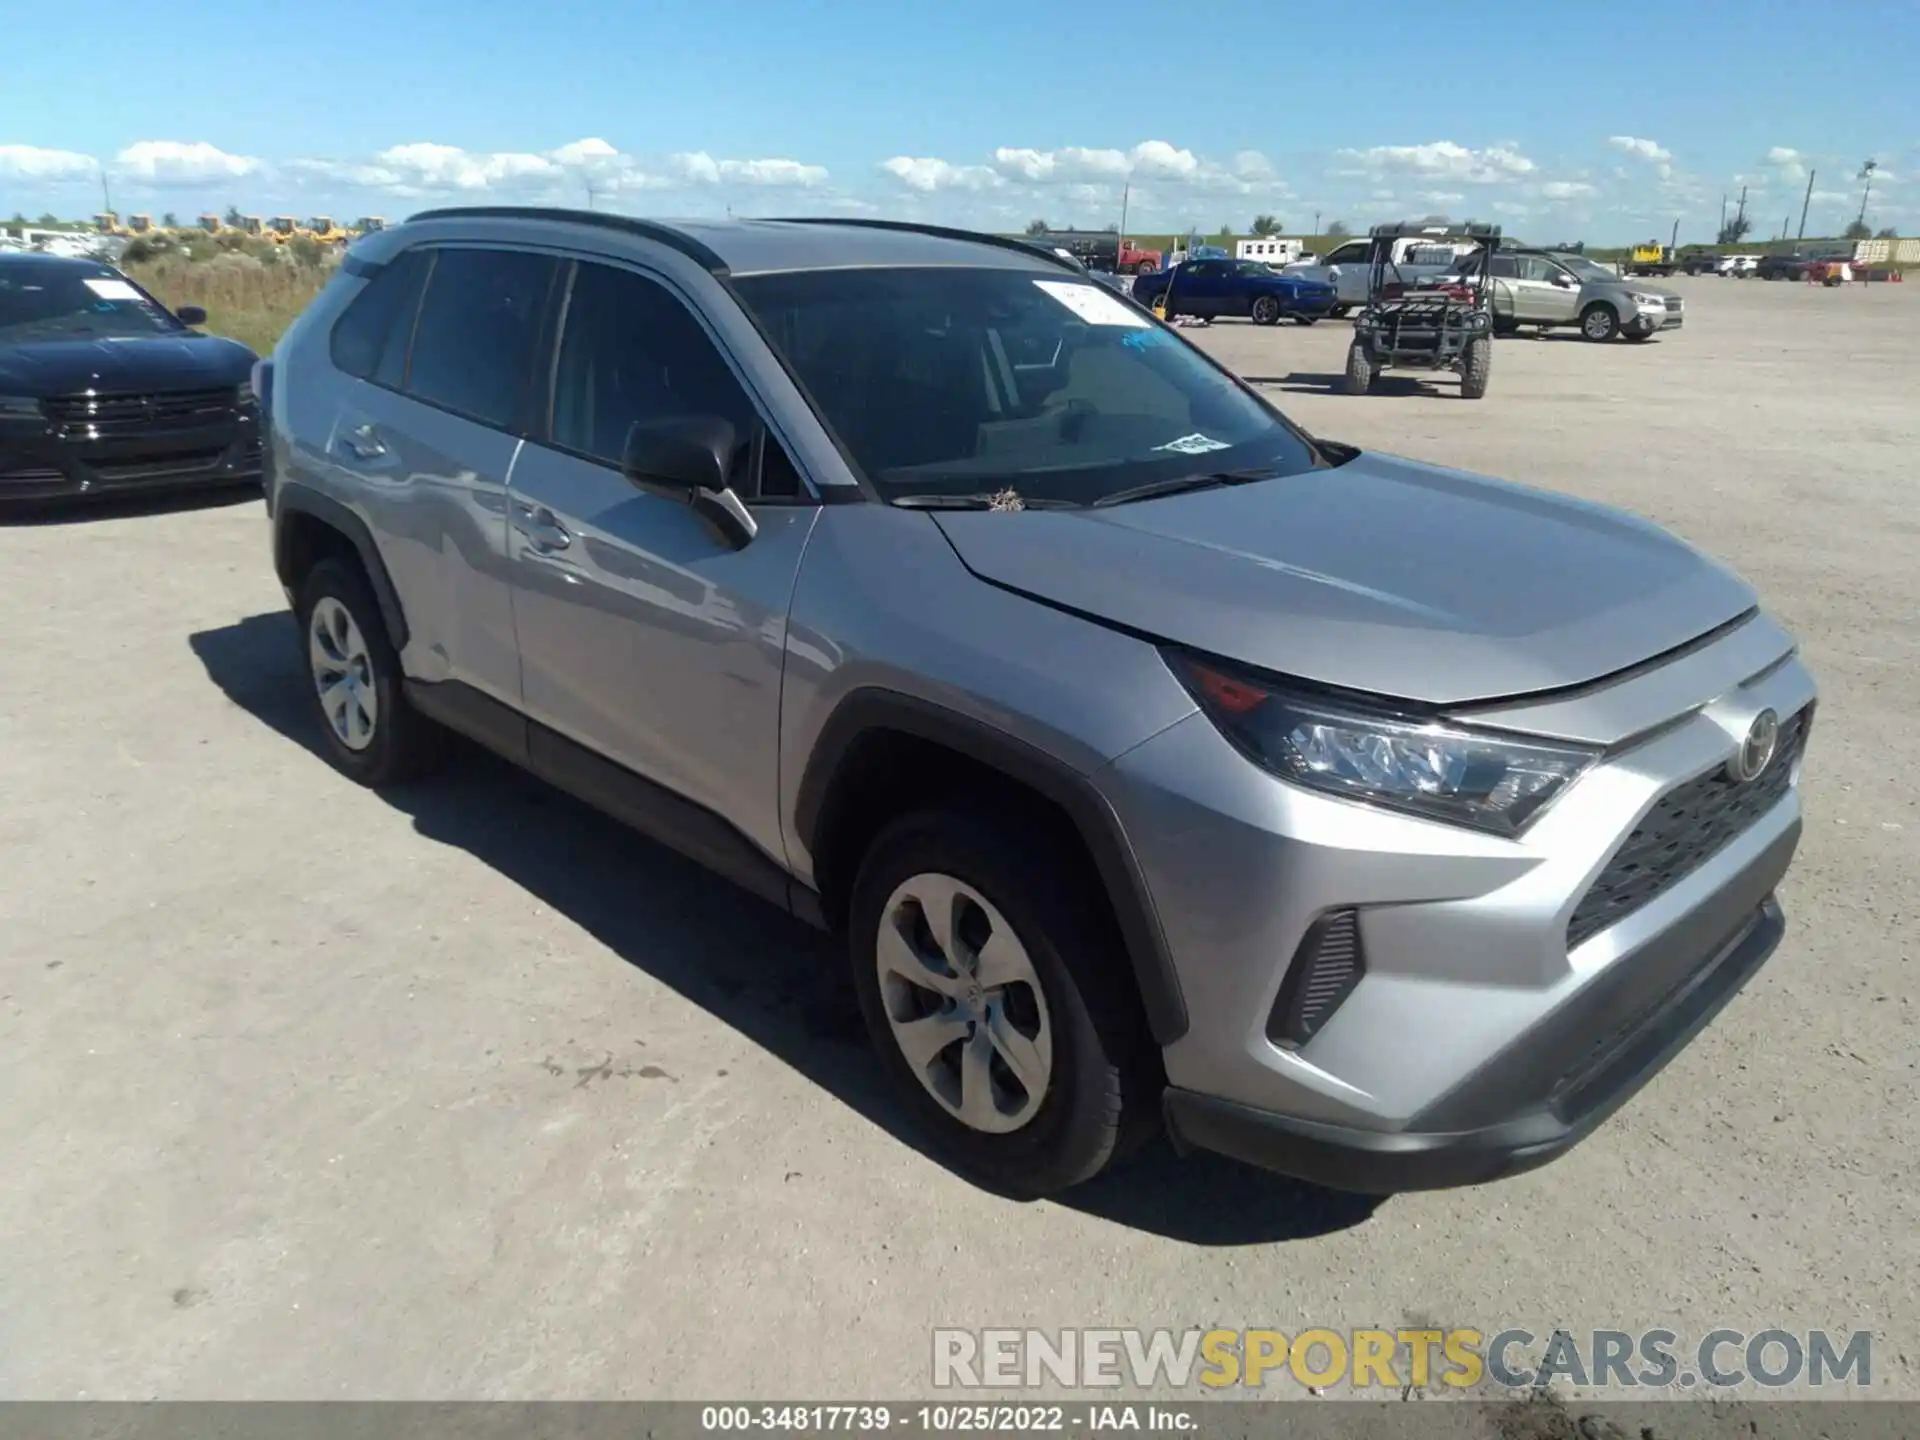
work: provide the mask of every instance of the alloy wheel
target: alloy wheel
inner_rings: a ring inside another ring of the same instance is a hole
[[[327,594],[314,606],[308,628],[310,668],[323,713],[336,738],[351,751],[363,751],[373,743],[379,718],[379,706],[371,653],[360,629],[347,607],[339,600]]]
[[[977,1132],[1005,1135],[1030,1123],[1048,1093],[1053,1062],[1053,1032],[1041,983],[1029,953],[1006,918],[972,886],[948,875],[926,872],[897,885],[883,911],[875,946],[880,996],[896,1046],[928,1094],[955,1120]]]

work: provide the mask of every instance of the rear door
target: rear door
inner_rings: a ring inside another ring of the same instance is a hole
[[[785,855],[778,817],[778,723],[788,601],[817,509],[784,445],[688,300],[664,278],[642,269],[581,258],[568,266],[548,392],[540,399],[538,427],[514,466],[510,497],[514,604],[527,714],[546,728],[723,819],[773,859]],[[726,418],[741,438],[733,485],[754,514],[759,533],[741,549],[731,548],[689,505],[642,492],[624,477],[619,461],[633,423],[699,414]]]
[[[520,685],[506,549],[506,481],[524,432],[532,359],[558,264],[544,255],[482,247],[447,245],[403,252],[342,316],[346,327],[367,302],[369,332],[390,304],[389,324],[377,347],[351,337],[346,342],[361,381],[348,396],[329,439],[331,461],[353,477],[353,492],[379,540],[409,624],[408,671],[421,681],[460,681],[510,705],[519,703]]]

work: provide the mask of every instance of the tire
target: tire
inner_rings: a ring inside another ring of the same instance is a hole
[[[1328,312],[1330,318],[1338,319],[1345,318],[1351,311],[1353,307],[1346,304],[1335,304]]]
[[[1256,298],[1251,309],[1251,318],[1256,325],[1269,326],[1276,324],[1281,316],[1281,307],[1279,301],[1271,295],[1264,295]]]
[[[1510,318],[1502,318],[1496,315],[1491,320],[1491,333],[1497,337],[1514,336],[1519,333],[1520,325],[1517,320]]]
[[[854,885],[848,921],[854,984],[863,1018],[882,1062],[926,1133],[954,1169],[1004,1194],[1034,1199],[1089,1180],[1152,1133],[1158,1122],[1159,1066],[1137,999],[1116,925],[1098,893],[1036,826],[986,811],[955,809],[910,814],[888,826],[870,846]],[[994,939],[1004,940],[991,963],[1007,982],[972,983],[973,968],[948,956],[952,947],[979,959]],[[918,1061],[910,1061],[901,1031],[933,1023]],[[957,947],[936,942],[937,926],[965,937]],[[961,1068],[976,1054],[982,1069]],[[938,921],[943,908],[956,922]]]
[[[1610,341],[1618,335],[1620,328],[1618,317],[1611,307],[1603,302],[1597,301],[1588,306],[1580,318],[1581,333],[1586,340],[1601,343]]]
[[[307,692],[321,738],[322,754],[337,770],[361,784],[377,789],[420,775],[439,757],[441,733],[407,704],[402,671],[371,588],[356,565],[327,558],[315,565],[299,588],[296,608],[301,648],[309,681]]]
[[[1374,371],[1361,345],[1357,341],[1349,347],[1345,372],[1345,392],[1350,395],[1365,395],[1370,391],[1374,376]]]
[[[1461,384],[1461,394],[1464,399],[1479,399],[1485,397],[1490,379],[1493,345],[1492,336],[1481,336],[1468,342],[1465,353],[1465,363]]]
[[[1133,268],[1133,272],[1137,275],[1147,275],[1157,273],[1158,265],[1152,260],[1141,260]]]
[[[1656,332],[1652,331],[1642,332],[1623,332],[1623,338],[1633,343],[1644,343],[1653,339]]]

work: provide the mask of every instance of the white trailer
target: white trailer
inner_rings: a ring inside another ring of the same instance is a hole
[[[1236,244],[1236,259],[1253,260],[1276,265],[1290,264],[1299,261],[1303,252],[1303,243],[1297,239],[1256,238],[1239,240]]]

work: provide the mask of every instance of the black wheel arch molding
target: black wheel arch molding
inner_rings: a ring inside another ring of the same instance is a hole
[[[275,571],[284,586],[294,585],[296,516],[317,521],[340,533],[352,545],[371,586],[389,637],[397,653],[405,650],[410,634],[399,597],[368,524],[346,504],[305,484],[282,480],[271,500]]]
[[[1054,805],[1066,816],[1086,848],[1114,914],[1154,1041],[1165,1048],[1186,1034],[1190,1022],[1161,921],[1134,850],[1114,809],[1090,778],[1053,755],[988,724],[933,701],[882,687],[865,685],[842,696],[818,733],[796,791],[793,819],[794,834],[810,853],[831,829],[839,782],[856,761],[863,742],[882,735],[897,735],[947,748],[996,772]]]

